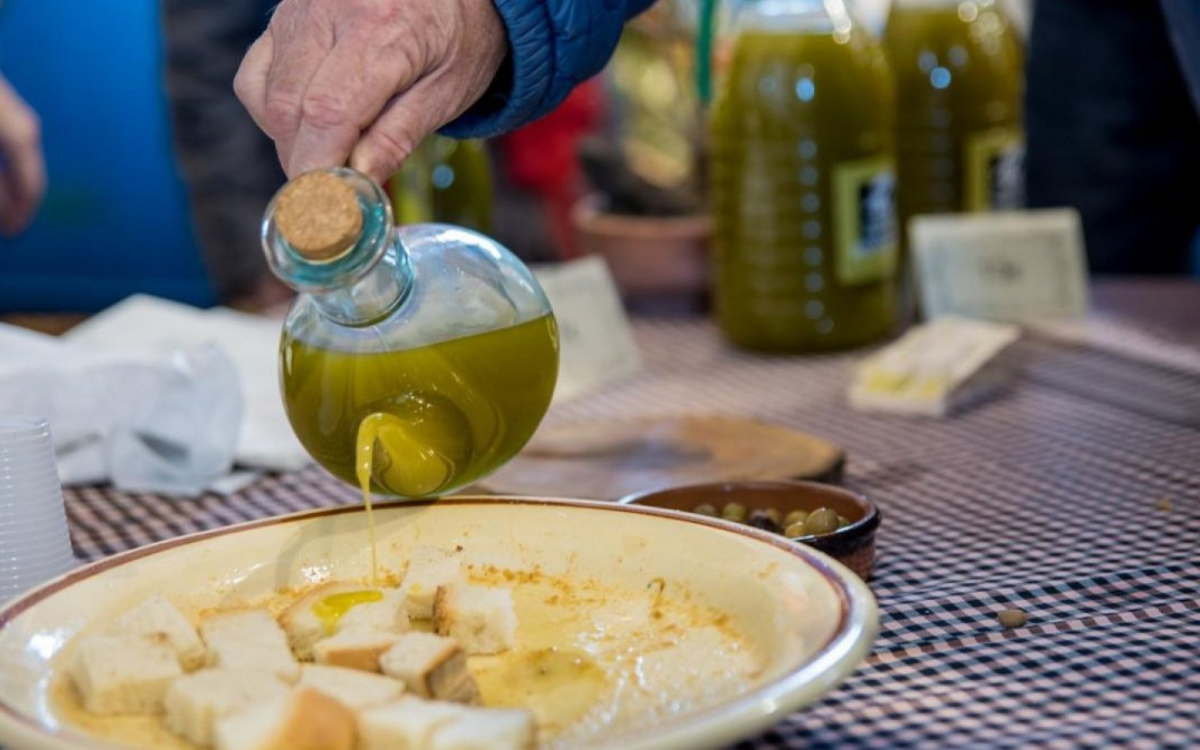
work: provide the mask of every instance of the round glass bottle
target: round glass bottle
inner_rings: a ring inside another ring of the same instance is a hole
[[[463,228],[436,224],[394,227],[389,199],[380,186],[359,173],[344,168],[311,172],[285,185],[267,208],[262,241],[273,272],[299,293],[286,318],[281,344],[281,381],[286,412],[297,437],[317,462],[347,483],[357,484],[357,469],[365,464],[374,491],[407,498],[445,494],[482,478],[513,456],[531,436],[549,405],[558,370],[558,331],[547,299],[528,269],[509,251],[483,235]]]
[[[894,315],[896,248],[893,200],[894,169],[892,84],[879,43],[853,23],[841,0],[759,0],[745,3],[734,21],[732,58],[722,78],[712,112],[710,172],[714,223],[715,295],[718,322],[734,343],[750,348],[784,352],[833,350],[868,343],[889,333]]]

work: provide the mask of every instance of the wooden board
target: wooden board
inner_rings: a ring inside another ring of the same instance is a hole
[[[591,422],[540,431],[513,461],[471,489],[493,493],[617,500],[630,493],[669,486],[716,481],[792,478],[839,481],[845,456],[839,448],[820,438],[773,424],[733,418],[700,416],[668,419]]]

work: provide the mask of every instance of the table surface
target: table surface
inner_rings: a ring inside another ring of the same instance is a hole
[[[1015,349],[1023,374],[1007,393],[945,422],[860,415],[844,406],[844,387],[856,355],[783,358],[737,352],[724,345],[712,325],[698,320],[639,321],[635,330],[647,364],[643,374],[553,410],[548,422],[562,424],[595,418],[712,413],[768,419],[834,440],[849,452],[847,484],[872,496],[884,510],[874,588],[881,608],[881,630],[871,657],[846,684],[817,705],[793,715],[741,748],[968,746],[973,747],[1200,747],[1200,398],[1200,373],[1174,370],[1098,350],[1028,337]],[[355,491],[314,468],[262,480],[234,496],[182,501],[97,487],[71,488],[64,493],[78,555],[91,560],[155,540],[284,512],[356,502]],[[1030,617],[1025,628],[1002,630],[995,615],[1004,608],[1023,608]]]

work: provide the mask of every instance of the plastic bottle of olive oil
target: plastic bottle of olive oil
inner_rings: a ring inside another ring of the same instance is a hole
[[[1023,203],[1021,105],[1023,82],[1023,54],[1019,40],[995,0],[894,0],[884,37],[897,88],[897,117],[898,209],[904,228],[909,218],[918,214],[1017,208]]]
[[[887,334],[893,325],[897,252],[893,191],[895,171],[892,83],[881,46],[852,20],[841,0],[751,0],[742,4],[734,20],[732,54],[714,101],[710,124],[712,209],[715,225],[715,298],[718,321],[732,342],[749,348],[785,352],[832,350],[869,343]]]

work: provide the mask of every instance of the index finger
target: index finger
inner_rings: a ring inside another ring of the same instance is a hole
[[[303,100],[300,122],[293,142],[287,171],[292,177],[314,168],[345,165],[363,130],[372,123],[395,94],[410,87],[419,75],[408,55],[389,50],[376,48],[362,40],[346,37],[339,41],[321,64],[309,85]]]

